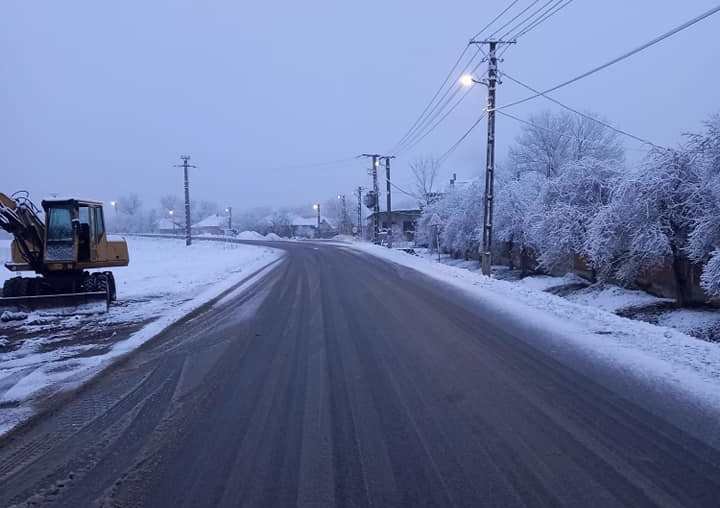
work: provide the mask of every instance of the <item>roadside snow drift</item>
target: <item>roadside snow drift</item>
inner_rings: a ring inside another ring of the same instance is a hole
[[[196,242],[187,248],[182,240],[132,237],[128,239],[131,266],[113,269],[117,283],[118,300],[106,314],[65,316],[55,316],[50,313],[33,312],[26,319],[0,323],[0,434],[6,432],[33,413],[31,402],[39,396],[75,387],[95,375],[119,356],[138,347],[187,314],[280,258],[283,252],[270,248],[218,242]],[[9,254],[9,240],[0,242],[0,262]],[[3,269],[0,276],[0,283],[15,274]]]

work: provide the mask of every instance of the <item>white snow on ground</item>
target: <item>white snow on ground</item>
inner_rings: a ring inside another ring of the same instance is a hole
[[[237,239],[246,240],[266,240],[265,236],[261,235],[261,234],[254,231],[243,231],[237,235]]]
[[[135,349],[187,314],[281,257],[283,251],[262,247],[215,242],[196,242],[187,248],[182,240],[132,237],[128,239],[131,266],[114,269],[118,290],[118,301],[107,314],[88,316],[54,317],[35,312],[20,324],[0,323],[0,338],[7,347],[11,338],[19,332],[24,336],[19,348],[0,354],[0,434],[5,433],[32,414],[32,398],[40,393],[45,394],[75,387],[95,375],[119,356]],[[79,334],[106,331],[133,324],[143,327],[107,348],[98,349],[98,344],[83,341]],[[0,275],[0,282],[13,273]],[[60,341],[62,346],[52,347]]]
[[[280,236],[272,232],[271,232],[264,236],[264,238],[267,240],[274,241],[280,241],[284,239]]]
[[[623,318],[595,306],[580,305],[555,295],[529,288],[514,282],[492,279],[479,274],[401,252],[364,243],[344,244],[345,245],[416,270],[433,278],[449,283],[482,302],[484,306],[496,315],[506,317],[509,322],[518,323],[535,333],[527,335],[532,340],[547,341],[551,350],[554,342],[561,341],[589,354],[597,360],[632,372],[659,385],[677,390],[694,400],[698,400],[715,408],[720,408],[720,344],[701,341],[671,328]]]
[[[637,290],[633,290],[611,285],[602,285],[600,286],[592,286],[566,295],[565,298],[576,303],[589,306],[595,306],[601,309],[612,312],[625,308],[659,303],[664,302],[671,302],[672,300],[653,296],[643,291]]]

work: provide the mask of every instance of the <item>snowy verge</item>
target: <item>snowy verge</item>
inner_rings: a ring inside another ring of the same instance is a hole
[[[118,283],[118,301],[107,314],[91,316],[55,317],[32,313],[25,322],[0,329],[0,436],[33,415],[36,400],[64,390],[74,389],[95,376],[122,356],[136,349],[188,314],[230,290],[242,291],[274,266],[283,255],[283,251],[266,247],[210,242],[199,242],[188,249],[181,240],[169,239],[129,238],[128,242],[131,255],[130,267],[114,270]]]
[[[471,272],[400,252],[364,243],[348,243],[343,245],[415,270],[435,279],[448,283],[479,302],[497,318],[504,318],[507,323],[533,331],[523,335],[526,340],[551,353],[560,345],[569,345],[598,361],[648,382],[657,390],[682,394],[686,399],[716,410],[720,409],[720,344],[704,342],[673,329],[624,318],[602,309],[578,304],[548,293],[511,282],[493,279]]]

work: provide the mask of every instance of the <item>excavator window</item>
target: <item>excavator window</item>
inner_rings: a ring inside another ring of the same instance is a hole
[[[90,233],[91,229],[90,220],[90,208],[86,206],[80,206],[79,211],[78,247],[78,261],[90,261],[90,239],[91,241]]]
[[[105,231],[104,223],[103,212],[102,208],[98,207],[94,207],[92,211],[93,211],[94,235],[94,239],[95,243],[99,243]]]
[[[71,209],[64,207],[52,207],[48,209],[47,230],[47,259],[51,261],[68,261],[74,258],[73,231]]]

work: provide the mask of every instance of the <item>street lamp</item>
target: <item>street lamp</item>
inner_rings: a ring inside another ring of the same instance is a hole
[[[225,213],[229,214],[228,215],[228,229],[232,229],[232,208],[233,207],[229,206],[225,208]]]
[[[471,74],[466,74],[462,75],[459,79],[459,83],[464,87],[469,87],[473,85],[473,84],[477,82]]]
[[[117,215],[117,202],[115,201],[111,201],[110,204],[114,209],[115,214]]]
[[[176,226],[174,219],[174,211],[175,210],[172,209],[168,210],[168,214],[170,217],[171,222],[173,226],[173,234],[175,234]]]
[[[314,205],[313,203],[313,209],[316,210],[317,214],[317,225],[318,235],[319,237],[321,220],[320,209],[320,205],[319,203],[315,203]]]

